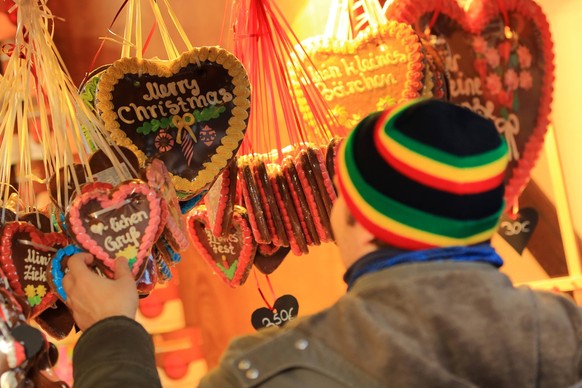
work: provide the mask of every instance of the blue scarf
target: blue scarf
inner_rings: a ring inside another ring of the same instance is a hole
[[[376,272],[399,264],[441,261],[476,262],[488,263],[498,268],[503,265],[503,261],[492,247],[488,243],[471,246],[459,246],[413,251],[403,251],[389,248],[377,250],[362,257],[348,269],[344,276],[344,281],[348,284],[348,291],[357,279],[366,274]]]

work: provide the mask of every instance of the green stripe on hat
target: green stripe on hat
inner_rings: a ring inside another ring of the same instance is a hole
[[[384,216],[395,221],[413,228],[434,234],[459,239],[464,239],[496,228],[500,216],[504,208],[502,205],[496,213],[490,215],[485,218],[476,220],[458,220],[435,215],[415,209],[396,201],[391,198],[384,195],[375,189],[364,180],[355,162],[353,155],[353,142],[354,137],[353,134],[346,139],[345,153],[344,155],[346,168],[348,172],[348,176],[343,178],[350,179],[357,190],[362,199]]]
[[[389,119],[383,129],[383,134],[412,151],[423,156],[451,166],[467,168],[478,167],[492,163],[506,157],[508,150],[506,142],[501,141],[497,148],[477,155],[463,156],[457,156],[419,142],[402,133],[397,128],[393,126],[394,119]]]

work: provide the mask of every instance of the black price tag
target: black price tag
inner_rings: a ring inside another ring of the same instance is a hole
[[[514,215],[505,214],[502,216],[498,232],[517,252],[521,255],[525,248],[534,231],[538,221],[538,214],[536,210],[532,208],[524,208]]]
[[[283,295],[274,302],[273,311],[265,307],[260,308],[254,311],[251,318],[252,325],[257,330],[267,327],[276,326],[282,326],[297,317],[299,308],[297,299],[291,295]]]

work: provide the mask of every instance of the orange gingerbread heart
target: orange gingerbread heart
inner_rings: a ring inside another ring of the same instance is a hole
[[[419,97],[423,89],[424,69],[425,60],[420,39],[410,26],[406,24],[390,21],[376,29],[366,28],[354,40],[344,40],[322,37],[309,38],[302,43],[309,60],[304,59],[310,78],[315,84],[341,125],[350,129],[369,113],[387,108],[399,102]],[[309,106],[306,101],[299,106],[302,112],[309,112]],[[300,83],[295,83],[295,87],[300,94],[301,87]],[[299,82],[308,82],[306,79]]]

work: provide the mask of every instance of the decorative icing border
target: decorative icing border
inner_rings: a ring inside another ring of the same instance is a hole
[[[145,165],[148,158],[126,135],[120,128],[112,101],[112,93],[119,80],[123,78],[126,73],[146,73],[161,77],[168,77],[178,72],[181,68],[191,64],[199,64],[207,61],[221,65],[233,79],[234,93],[232,116],[228,121],[229,126],[214,155],[204,164],[193,181],[172,174],[172,182],[176,190],[186,192],[197,193],[211,183],[226,166],[241,143],[246,129],[250,106],[250,84],[245,70],[241,62],[232,54],[226,50],[217,46],[195,48],[184,53],[174,61],[167,65],[162,62],[144,59],[133,58],[122,58],[116,61],[102,74],[95,96],[96,106],[104,123],[112,138],[118,145],[127,147],[133,151],[139,159],[141,166]]]
[[[522,152],[522,156],[512,171],[512,175],[505,187],[505,201],[511,206],[520,195],[529,181],[531,171],[542,149],[545,135],[550,119],[555,66],[554,62],[553,43],[548,21],[540,6],[532,0],[501,0],[495,1],[475,0],[471,3],[471,7],[466,13],[455,0],[442,0],[434,3],[423,0],[403,0],[392,3],[386,11],[386,16],[391,19],[414,25],[423,15],[437,11],[451,18],[467,31],[473,34],[478,34],[489,24],[492,19],[503,13],[515,12],[532,21],[536,26],[540,34],[544,71],[544,75],[541,81],[541,92],[536,126]]]

